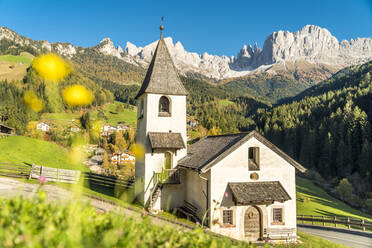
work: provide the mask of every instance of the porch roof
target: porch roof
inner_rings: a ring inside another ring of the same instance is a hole
[[[186,147],[182,137],[180,133],[170,133],[154,132],[150,132],[148,133],[151,146],[152,149],[171,148],[181,149]]]
[[[228,184],[231,190],[233,195],[233,199],[236,204],[245,205],[265,203],[277,201],[283,202],[291,199],[291,198],[279,181],[269,181],[267,182],[250,182],[230,183]]]

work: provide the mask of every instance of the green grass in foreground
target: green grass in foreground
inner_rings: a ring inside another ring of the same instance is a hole
[[[84,171],[89,170],[81,164],[77,164],[72,162],[68,159],[68,154],[67,150],[60,146],[54,143],[49,142],[22,136],[11,136],[6,138],[0,139],[0,162],[14,163],[19,164],[31,164],[33,163],[37,165],[63,169],[78,170]]]
[[[59,203],[47,203],[44,193],[39,193],[39,197],[32,199],[24,199],[20,197],[9,199],[0,199],[0,246],[3,247],[217,247],[252,247],[248,243],[234,242],[227,238],[217,237],[203,233],[200,229],[191,231],[179,230],[171,226],[154,226],[148,217],[140,218],[134,218],[113,213],[99,214],[93,207],[81,204],[77,202]]]
[[[26,65],[30,65],[33,59],[33,56],[31,54],[25,53],[20,54],[22,55],[2,55],[0,56],[0,60],[10,62],[19,63],[21,62],[25,64]]]
[[[126,216],[122,214],[113,212],[101,214],[92,207],[73,200],[65,202],[48,202],[44,192],[40,191],[36,197],[30,198],[15,197],[10,199],[0,198],[0,247],[126,247],[236,247],[255,247],[254,245],[243,242],[237,242],[225,237],[218,237],[204,232],[200,229],[191,230],[179,229],[169,225],[158,226],[153,224],[148,216]],[[299,233],[302,243],[295,245],[272,245],[266,244],[265,247],[280,247],[319,248],[323,247],[340,248],[345,247],[311,235]]]
[[[300,232],[297,232],[301,239],[302,244],[280,245],[265,245],[265,247],[274,247],[281,248],[279,247],[318,248],[326,247],[333,248],[344,248],[345,246],[337,244],[315,236]],[[139,205],[126,203],[126,202],[117,198],[93,191],[91,189],[77,185],[74,185],[62,183],[48,182],[48,183],[71,191],[77,194],[80,192],[110,200],[124,207],[129,207],[138,211],[141,212],[143,208]],[[211,244],[216,243],[220,247],[256,247],[245,243],[233,243],[227,238],[220,238],[203,233],[199,230],[191,232],[193,235],[197,235],[198,242],[205,237],[212,240],[210,246],[194,246],[195,244],[191,243],[186,245],[193,247],[216,247]],[[138,217],[132,216],[135,218],[136,226],[144,224],[144,220],[149,226],[147,228],[148,232],[142,234],[138,233],[137,235],[144,235],[149,239],[153,239],[158,240],[157,234],[157,230],[164,227],[155,226],[146,220],[138,219]],[[193,225],[190,221],[180,219],[169,213],[160,213],[158,214],[164,218],[182,222],[186,224]],[[172,247],[183,247],[187,244],[176,239],[178,243],[174,243]],[[25,183],[29,183],[38,184],[37,180],[16,179]],[[36,237],[41,234],[39,233],[32,234],[36,236],[32,239],[38,239],[42,237]],[[75,245],[78,247],[89,247],[84,244]],[[0,228],[0,246],[2,241],[1,242],[2,232]],[[116,243],[116,247],[127,247]],[[83,235],[83,239],[87,238],[90,239],[91,237],[86,237],[85,234],[78,234]],[[112,235],[112,232],[109,232],[104,235],[108,236]],[[1,217],[1,212],[5,209],[0,208],[0,219]],[[124,223],[127,223],[128,218],[124,218]],[[122,219],[122,216],[114,215],[118,218]],[[76,226],[75,227],[80,230],[84,228]],[[193,237],[190,242],[195,239],[197,237]],[[166,247],[166,245],[160,245],[160,247]],[[29,216],[33,218],[34,214]],[[1,198],[0,200],[0,206],[1,208]],[[50,204],[48,205],[54,206],[54,204]],[[85,216],[80,216],[78,217],[82,218]],[[52,222],[49,218],[48,222]],[[166,226],[166,230],[170,228]],[[170,235],[178,235],[174,233]],[[28,247],[23,245],[20,247]],[[52,245],[49,247],[57,247]],[[138,232],[134,229],[133,232]],[[135,219],[128,219],[131,221]],[[129,235],[136,235],[135,233]],[[137,247],[142,247],[142,243],[141,245]],[[105,221],[101,222],[105,224]]]
[[[342,216],[360,218],[364,218],[372,221],[372,216],[371,216],[353,208],[341,201],[336,199],[328,194],[322,189],[318,186],[317,186],[310,180],[298,177],[296,178],[297,190],[297,214],[325,216]]]

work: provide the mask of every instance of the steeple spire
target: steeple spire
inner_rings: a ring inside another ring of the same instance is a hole
[[[162,34],[164,28],[162,24],[160,27],[161,32],[161,36],[146,74],[145,78],[139,91],[136,97],[136,99],[145,93],[161,94],[172,95],[188,95],[187,91],[183,85],[178,75],[177,70],[174,64]]]
[[[160,32],[161,30],[160,39],[163,39],[163,35],[164,25],[163,27],[164,16],[162,16],[161,19]]]

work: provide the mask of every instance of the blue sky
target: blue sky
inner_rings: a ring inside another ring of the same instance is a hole
[[[372,0],[313,0],[309,1],[297,0],[252,1],[248,0],[238,1],[234,0],[214,1],[205,0],[169,1],[136,1],[90,0],[80,1],[63,0],[59,1],[29,0],[0,0],[0,26],[7,26],[22,35],[38,40],[62,41],[85,47],[96,45],[103,37],[110,37],[116,45],[120,45],[124,48],[127,40],[139,46],[143,46],[157,39],[159,35],[160,16],[165,16],[165,36],[172,36],[175,41],[180,40],[186,50],[200,53],[207,52],[211,54],[234,56],[244,44],[254,44],[256,41],[261,48],[267,35],[275,31],[282,30],[296,31],[307,24],[312,24],[327,28],[334,35],[340,40],[361,37],[372,37]]]

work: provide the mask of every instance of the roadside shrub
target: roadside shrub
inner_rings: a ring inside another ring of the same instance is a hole
[[[339,197],[343,200],[349,202],[351,202],[353,197],[352,194],[353,188],[351,182],[350,184],[347,178],[343,178],[335,189],[336,192]]]

